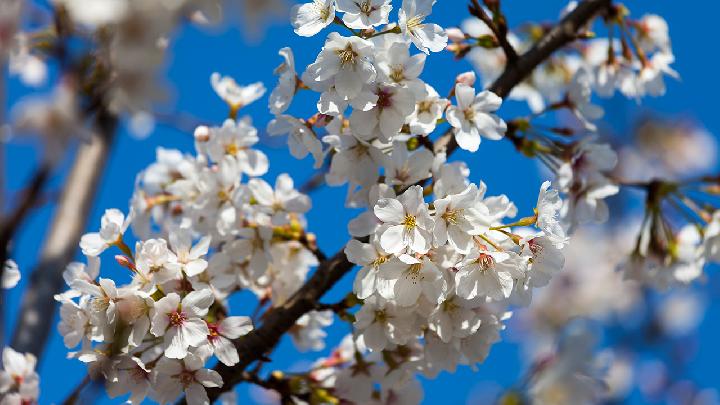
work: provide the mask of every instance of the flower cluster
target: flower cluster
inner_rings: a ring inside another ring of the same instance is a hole
[[[674,61],[667,22],[661,17],[652,13],[635,20],[629,18],[629,9],[617,4],[611,11],[608,21],[609,30],[619,33],[615,38],[595,38],[585,41],[580,45],[555,54],[533,71],[530,77],[511,91],[509,98],[526,101],[533,112],[557,108],[561,104],[568,104],[589,129],[595,129],[591,121],[603,116],[603,110],[589,101],[593,93],[603,98],[612,97],[617,90],[625,97],[637,99],[647,96],[663,96],[666,90],[663,76],[680,77],[670,66]],[[452,43],[448,48],[457,55],[467,56],[482,76],[484,85],[488,85],[502,74],[508,60],[502,49],[494,46],[481,46],[485,43],[493,44],[495,40],[491,29],[478,18],[465,20],[461,27],[449,30]],[[528,50],[538,39],[543,30],[539,25],[523,30],[527,35],[521,36],[509,31],[507,40],[519,53]],[[573,10],[577,2],[570,2],[563,15]]]
[[[35,357],[31,354],[21,354],[9,347],[4,347],[2,354],[2,360],[3,368],[0,372],[0,403],[10,405],[19,404],[30,404],[37,403],[39,395],[39,377],[35,369],[37,361]]]
[[[308,272],[317,262],[312,234],[305,232],[304,214],[311,206],[309,198],[296,190],[289,175],[281,174],[272,186],[261,178],[268,170],[268,157],[252,147],[258,142],[257,131],[245,117],[237,121],[228,118],[220,127],[198,127],[195,132],[197,156],[185,155],[175,150],[158,149],[156,162],[139,175],[128,216],[116,209],[105,210],[99,231],[83,235],[80,245],[88,264],[72,263],[63,274],[70,290],[56,297],[62,305],[59,329],[68,348],[81,347],[71,355],[88,364],[92,374],[104,376],[109,394],[113,397],[130,394],[130,403],[139,403],[148,396],[161,403],[174,402],[183,392],[191,403],[208,403],[205,387],[218,387],[224,384],[219,374],[204,367],[212,355],[227,366],[237,364],[239,356],[233,341],[254,329],[249,316],[232,316],[226,300],[240,290],[251,290],[262,304],[280,305],[302,285]],[[296,332],[300,347],[318,350],[323,347],[323,328],[331,322],[322,312],[312,312],[298,322]],[[218,93],[229,105],[231,114],[257,97],[257,86],[242,88],[230,79],[213,75],[212,82]],[[100,275],[100,257],[105,251],[116,250],[115,260],[130,273],[129,283],[122,285]],[[131,228],[139,239],[131,250],[128,233]]]

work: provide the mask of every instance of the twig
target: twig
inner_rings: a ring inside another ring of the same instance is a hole
[[[499,26],[493,20],[485,11],[478,1],[479,0],[471,0],[471,4],[468,8],[471,14],[475,16],[485,23],[492,32],[506,56],[508,66],[514,64],[518,58],[518,54],[508,40],[507,33],[507,28],[505,25]]]

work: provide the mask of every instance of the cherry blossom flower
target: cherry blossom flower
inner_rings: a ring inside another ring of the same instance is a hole
[[[435,224],[433,232],[435,246],[441,246],[448,243],[460,253],[467,254],[473,246],[472,235],[478,235],[487,231],[491,224],[489,209],[483,204],[478,202],[478,187],[471,183],[463,192],[447,196],[434,202],[435,210]]]
[[[154,307],[151,311],[152,325],[151,330],[152,334],[158,337],[163,337],[163,343],[165,354],[168,358],[183,359],[188,355],[188,347],[198,347],[205,343],[210,332],[208,327],[202,317],[206,315],[210,306],[213,302],[213,294],[208,288],[204,290],[190,292],[183,299],[176,293],[170,293],[156,302]]]
[[[509,297],[513,287],[513,278],[518,278],[523,275],[523,270],[518,265],[517,258],[507,252],[473,251],[458,266],[459,270],[455,276],[457,295],[462,298],[470,300],[477,297],[487,296],[495,300],[501,300]]]
[[[260,98],[265,94],[266,90],[264,86],[260,81],[246,86],[240,86],[232,77],[226,76],[222,76],[216,72],[211,75],[211,83],[214,90],[220,98],[228,104],[232,111],[236,111],[243,107],[252,103]]]
[[[460,148],[474,152],[478,150],[482,136],[494,140],[502,139],[506,130],[506,125],[504,121],[492,113],[500,107],[502,100],[492,92],[484,91],[476,95],[473,88],[463,84],[457,84],[455,90],[458,106],[448,106],[447,113],[448,122],[453,126],[456,140]]]
[[[431,9],[436,0],[403,0],[401,8],[399,12],[399,25],[403,34],[411,40],[417,47],[420,50],[427,54],[431,51],[434,52],[439,52],[443,50],[447,44],[447,35],[441,27],[435,24],[424,23],[425,18],[431,14]]]
[[[314,0],[310,3],[306,3],[301,5],[295,5],[291,10],[291,21],[297,35],[306,37],[313,36],[332,23],[335,17],[335,0]]]
[[[322,50],[314,63],[308,66],[306,74],[309,80],[317,82],[326,81],[332,81],[339,96],[352,99],[360,93],[364,84],[374,82],[376,75],[376,71],[371,61],[373,46],[372,42],[356,37],[343,37],[333,31],[328,37]]]
[[[81,239],[80,246],[84,254],[90,256],[98,256],[109,247],[122,241],[122,236],[128,227],[132,218],[129,215],[127,219],[122,212],[116,209],[107,209],[101,219],[101,223],[100,232],[86,233]]]
[[[421,260],[403,253],[396,259],[387,262],[377,276],[388,281],[379,285],[378,291],[382,297],[404,307],[415,305],[422,294],[430,302],[434,304],[438,303],[447,288],[443,275],[439,268],[426,256]]]
[[[428,212],[427,206],[422,197],[422,186],[412,186],[397,198],[380,198],[374,208],[374,212],[378,219],[384,223],[389,225],[380,236],[380,243],[383,249],[390,253],[399,253],[407,249],[419,253],[425,253],[429,250],[431,242],[433,221]]]
[[[297,90],[298,81],[295,65],[294,56],[291,48],[285,47],[279,50],[279,55],[284,58],[283,63],[276,68],[274,72],[278,77],[278,83],[269,96],[268,104],[271,112],[276,115],[283,113],[287,110],[291,103]]]
[[[545,181],[541,186],[536,207],[537,211],[537,216],[536,225],[543,231],[544,235],[554,243],[560,247],[569,241],[560,222],[560,214],[563,204],[562,200],[559,195],[558,191],[550,188],[551,182]]]
[[[36,403],[39,395],[39,377],[35,370],[36,364],[36,360],[35,356],[29,353],[23,355],[8,347],[4,347],[2,354],[3,369],[0,373],[0,393],[3,397],[3,403],[13,404],[32,403]],[[13,397],[17,399],[14,402]]]
[[[166,358],[161,358],[153,370],[155,375],[155,383],[154,390],[156,399],[163,404],[174,402],[183,392],[186,396],[188,403],[209,405],[210,403],[205,388],[221,387],[223,383],[221,376],[216,371],[203,368],[203,362],[201,358],[193,354],[189,354],[181,360],[174,360]]]
[[[253,328],[251,319],[246,316],[232,316],[222,319],[220,322],[207,324],[209,331],[207,338],[207,345],[210,352],[215,354],[220,362],[228,366],[233,366],[240,360],[236,349],[232,341],[250,332]]]
[[[356,29],[365,29],[388,23],[388,17],[392,8],[391,4],[391,0],[337,0],[337,10],[343,12],[343,21],[348,27]]]

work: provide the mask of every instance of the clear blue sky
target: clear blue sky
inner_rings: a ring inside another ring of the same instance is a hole
[[[260,41],[248,46],[241,31],[233,24],[209,31],[192,27],[185,27],[172,42],[168,64],[167,84],[171,88],[172,102],[162,108],[166,112],[187,112],[207,122],[220,123],[227,113],[225,104],[213,94],[208,77],[214,71],[233,76],[241,83],[263,81],[270,90],[277,82],[271,72],[281,60],[276,51],[283,46],[291,46],[295,52],[298,70],[313,61],[325,37],[321,35],[308,39],[294,35],[289,23],[279,22],[270,27]],[[660,14],[668,20],[677,62],[675,66],[682,76],[682,82],[669,82],[667,95],[659,99],[646,99],[642,106],[620,99],[614,99],[605,104],[609,122],[617,134],[622,134],[643,111],[653,111],[672,116],[693,118],[702,122],[713,133],[720,134],[720,118],[715,97],[720,87],[715,77],[718,59],[713,43],[720,3],[713,1],[679,3],[667,0],[650,2],[634,0],[626,2],[636,17],[648,11]],[[192,151],[192,135],[160,124],[147,140],[134,139],[123,129],[115,145],[89,224],[90,229],[96,228],[104,209],[114,207],[126,211],[136,174],[153,161],[157,145]],[[532,209],[542,179],[534,162],[517,154],[507,142],[485,141],[477,154],[459,153],[454,158],[466,160],[471,168],[473,181],[485,180],[491,194],[505,193],[515,201],[522,212]],[[498,383],[506,387],[517,380],[522,370],[516,345],[501,342],[494,347],[486,363],[475,373],[463,366],[453,375],[445,373],[435,380],[424,382],[426,403],[463,403],[483,384]],[[345,225],[356,213],[339,208],[344,198],[345,188],[325,188],[312,194],[314,208],[307,216],[310,229],[318,235],[320,246],[327,254],[337,251],[348,240]],[[85,373],[85,366],[76,360],[68,360],[60,337],[55,331],[40,366],[42,382],[40,403],[46,404],[63,399]],[[716,361],[720,358],[720,328],[715,321],[720,315],[720,304],[711,305],[701,328],[700,354],[692,364],[689,376],[705,387],[718,386]],[[32,269],[51,213],[50,206],[44,206],[24,227],[17,241],[16,259],[27,281],[27,271]],[[554,21],[565,2],[556,0],[517,0],[504,2],[510,26],[534,20]],[[281,172],[290,172],[299,184],[312,175],[312,161],[295,161],[281,142],[264,138],[261,148],[270,156],[271,168],[266,178],[273,179]],[[17,190],[28,177],[35,161],[34,145],[26,143],[8,145],[6,174],[10,190]],[[453,82],[454,74],[471,69],[465,61],[455,62],[449,54],[428,57],[423,78],[443,93]],[[466,1],[440,0],[435,7],[434,21],[446,27],[459,25],[466,13]],[[266,369],[300,367],[315,358],[316,354],[298,355],[290,343],[285,340],[272,357],[276,362]],[[245,110],[262,131],[270,118],[264,98]],[[10,314],[5,321],[6,332],[14,323],[23,283],[5,297]],[[28,91],[12,78],[9,84],[9,102],[13,103]],[[509,119],[525,111],[524,105],[508,103],[499,113]],[[327,342],[331,346],[349,331],[346,325],[336,323]],[[253,309],[238,299],[232,313],[247,314]],[[296,102],[291,110],[301,116],[310,114],[313,102],[306,111]],[[719,290],[718,277],[712,273],[708,288]],[[349,277],[337,287],[346,292],[350,285]]]

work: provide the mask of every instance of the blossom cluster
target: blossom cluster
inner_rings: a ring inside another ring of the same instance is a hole
[[[309,198],[296,190],[289,175],[281,173],[272,186],[261,178],[268,170],[268,156],[252,147],[258,142],[257,132],[246,116],[238,120],[228,119],[219,127],[198,127],[195,133],[197,155],[185,155],[176,150],[158,149],[156,161],[138,176],[129,216],[116,209],[105,210],[99,231],[83,235],[80,246],[88,262],[70,264],[63,275],[70,289],[56,298],[61,304],[59,329],[68,348],[81,348],[70,355],[88,364],[92,374],[104,376],[109,394],[113,397],[130,394],[130,403],[140,403],[147,395],[160,403],[174,402],[183,392],[191,403],[208,403],[205,387],[221,387],[223,382],[219,374],[204,367],[212,356],[229,367],[240,360],[233,341],[254,329],[249,316],[231,316],[227,300],[236,291],[251,290],[262,304],[280,305],[301,286],[310,268],[317,264],[312,235],[306,232],[304,214],[311,206]],[[326,312],[312,312],[299,321],[294,338],[301,349],[321,349],[323,345],[321,328],[329,324]],[[213,75],[212,84],[233,111],[257,98],[258,86],[242,88],[230,79]],[[122,285],[100,275],[100,258],[107,250],[116,250],[115,260],[130,272],[129,282]],[[131,226],[138,240],[132,250],[128,244]]]

